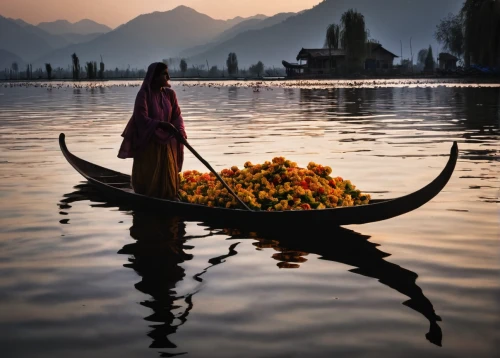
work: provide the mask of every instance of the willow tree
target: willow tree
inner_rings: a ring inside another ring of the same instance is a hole
[[[185,73],[187,70],[187,63],[185,59],[184,58],[180,60],[180,69],[182,73],[183,78],[185,74]]]
[[[52,67],[50,63],[45,63],[45,67],[47,74],[48,80],[51,80],[52,78]]]
[[[85,69],[85,70],[87,74],[87,79],[94,79],[94,70],[93,63],[91,60],[90,62],[86,62]]]
[[[460,13],[463,18],[465,31],[464,41],[465,53],[465,61],[466,65],[470,65],[470,61],[487,66],[500,66],[500,1],[490,0],[466,0]]]
[[[102,58],[102,54],[100,57],[101,57],[100,65],[98,74],[99,78],[99,79],[103,80],[104,79],[104,75],[105,65]]]
[[[78,80],[80,75],[80,66],[79,59],[76,54],[77,53],[73,53],[71,57],[72,59],[73,69],[72,67],[73,77],[74,80]]]
[[[439,43],[443,45],[443,48],[459,58],[463,57],[464,45],[464,28],[463,23],[462,16],[458,15],[449,14],[447,18],[442,19],[440,23],[437,25],[436,30],[434,35],[436,39]]]
[[[330,24],[327,28],[325,42],[324,47],[328,47],[329,51],[329,61],[330,73],[332,73],[333,63],[332,53],[332,49],[336,51],[339,47],[340,37],[340,26],[336,24]]]
[[[366,50],[367,32],[363,15],[355,10],[351,9],[342,14],[341,23],[342,29],[340,33],[340,42],[346,54],[347,67],[352,71],[363,69],[366,55]]]
[[[229,75],[232,76],[233,74],[237,74],[238,70],[238,62],[237,55],[233,52],[232,52],[228,54],[228,57],[226,61],[227,69]]]

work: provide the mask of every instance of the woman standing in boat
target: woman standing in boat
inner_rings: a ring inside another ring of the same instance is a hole
[[[181,113],[175,93],[168,83],[169,78],[168,67],[163,63],[152,63],[149,67],[145,78],[136,98],[133,114],[122,135],[124,138],[118,154],[119,159],[133,158],[132,179],[132,187],[136,193],[167,199],[176,200],[179,187],[179,173],[182,169],[183,159],[183,146],[172,133],[174,127],[186,138],[187,138]]]

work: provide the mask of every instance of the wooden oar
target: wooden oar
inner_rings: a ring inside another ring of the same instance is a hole
[[[199,155],[196,151],[187,141],[179,131],[172,124],[167,122],[162,122],[170,124],[170,126],[162,127],[165,129],[175,135],[179,141],[189,149],[221,182],[224,186],[236,199],[247,211],[252,211],[234,192],[227,184],[217,172],[212,168],[210,164]]]

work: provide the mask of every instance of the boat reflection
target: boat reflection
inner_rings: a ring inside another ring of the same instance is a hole
[[[432,304],[416,283],[418,274],[384,260],[391,255],[378,249],[378,245],[367,240],[371,237],[345,228],[330,228],[323,230],[309,228],[290,231],[269,229],[264,231],[254,232],[247,228],[230,228],[218,226],[216,222],[199,224],[209,232],[204,236],[221,235],[228,236],[228,251],[209,260],[210,266],[194,276],[195,280],[202,281],[201,276],[213,266],[222,264],[227,257],[237,255],[235,240],[254,240],[253,246],[261,250],[275,250],[274,258],[280,268],[300,268],[301,264],[306,262],[308,253],[318,255],[322,259],[346,264],[354,267],[350,272],[376,279],[383,284],[410,298],[402,304],[421,314],[429,321],[430,327],[425,336],[431,343],[441,346],[442,332],[437,322],[442,320],[435,312]],[[194,247],[189,245],[195,237],[186,235],[186,221],[178,217],[160,216],[154,213],[131,211],[133,218],[130,234],[135,242],[124,246],[118,253],[129,256],[129,262],[123,266],[134,269],[142,279],[134,286],[140,291],[152,297],[140,303],[154,312],[144,320],[153,322],[149,335],[152,339],[151,348],[173,349],[177,347],[171,340],[171,336],[177,332],[178,328],[187,322],[188,316],[194,305],[193,297],[197,291],[180,296],[176,291],[176,285],[185,278],[185,271],[181,264],[194,258],[187,251]],[[77,191],[65,195],[59,206],[68,209],[73,201],[90,200],[92,206],[117,207],[104,201],[92,187],[84,184],[76,187]],[[184,353],[164,353],[165,357]]]

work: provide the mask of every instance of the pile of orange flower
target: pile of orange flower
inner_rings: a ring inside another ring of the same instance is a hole
[[[320,209],[367,204],[370,199],[370,195],[362,193],[348,180],[344,180],[340,177],[331,177],[332,168],[311,162],[306,168],[299,168],[296,163],[277,156],[272,161],[254,165],[248,161],[244,165],[244,169],[239,169],[236,165],[219,173],[224,180],[246,205],[255,210],[279,211],[286,210],[303,210]],[[241,206],[238,202],[212,173],[203,173],[193,170],[181,172],[180,195],[182,201],[214,207],[237,208]]]

